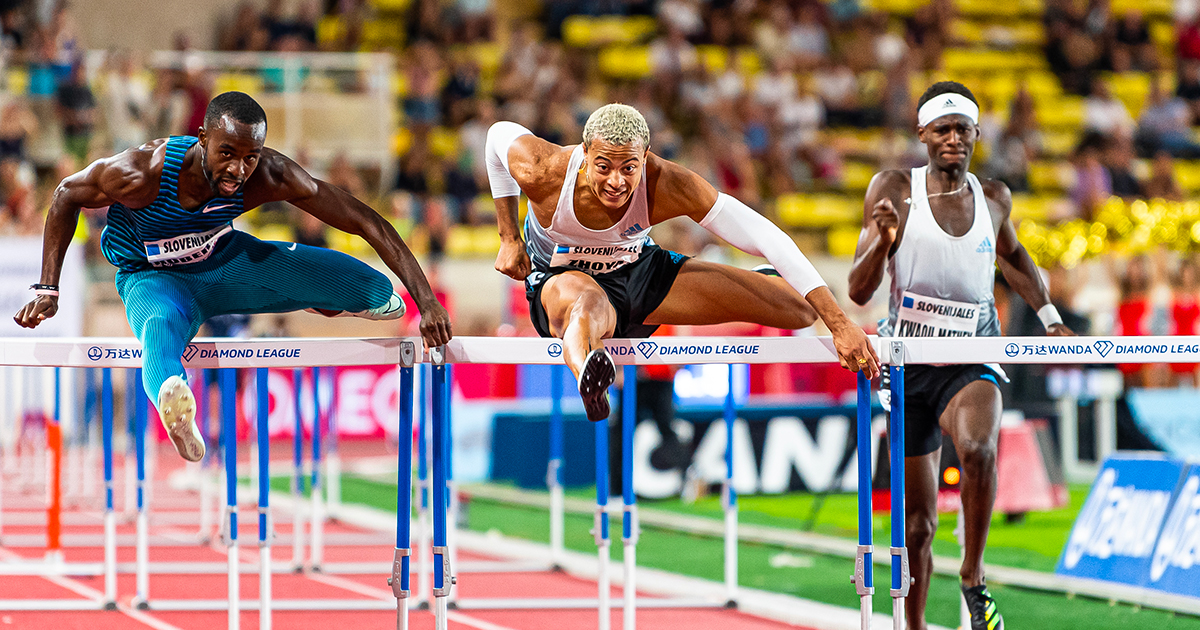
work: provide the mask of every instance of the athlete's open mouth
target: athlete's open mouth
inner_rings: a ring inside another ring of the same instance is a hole
[[[218,181],[218,188],[221,193],[227,195],[233,195],[240,187],[243,182],[222,179]]]

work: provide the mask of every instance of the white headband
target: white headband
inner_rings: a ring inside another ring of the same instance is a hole
[[[957,114],[963,115],[970,119],[973,123],[978,124],[979,106],[966,97],[956,93],[945,93],[932,98],[919,108],[918,115],[918,125],[924,127],[934,120],[943,116]]]

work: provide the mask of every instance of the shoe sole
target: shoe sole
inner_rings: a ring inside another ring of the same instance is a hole
[[[588,419],[592,422],[596,422],[607,419],[610,413],[610,408],[607,389],[615,382],[615,367],[611,358],[605,350],[601,348],[593,350],[587,357],[579,381],[579,392],[583,401]]]
[[[406,306],[402,298],[394,293],[388,303],[378,308],[391,307],[384,311],[376,313],[371,311],[352,312],[317,308],[308,308],[303,310],[311,313],[318,314],[328,318],[355,317],[375,321],[388,321],[402,318],[406,313]]]
[[[159,411],[161,420],[178,454],[187,461],[198,462],[202,460],[205,454],[205,446],[195,422],[196,402],[193,393],[182,379],[178,379],[160,396]]]

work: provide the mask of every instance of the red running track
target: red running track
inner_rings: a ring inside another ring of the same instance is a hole
[[[129,604],[136,587],[133,573],[118,574],[118,611],[25,612],[0,609],[0,628],[63,630],[133,629],[206,630],[226,627],[227,612],[171,612],[152,609],[155,599],[225,600],[227,592],[227,575],[220,573],[193,575],[153,573],[149,580],[150,610],[135,610]],[[164,452],[153,496],[151,533],[150,562],[210,562],[217,567],[227,562],[226,549],[220,542],[205,544],[197,542],[198,500],[194,494],[173,490],[163,479],[179,462]],[[456,596],[462,598],[588,598],[596,595],[596,582],[561,573],[541,572],[503,573],[466,573],[460,573]],[[385,574],[305,574],[277,573],[271,577],[273,599],[392,600]],[[596,610],[569,610],[457,611],[450,612],[449,628],[487,630],[548,630],[596,628]],[[797,627],[727,609],[642,609],[638,609],[638,627],[644,630],[710,629],[731,630],[778,630]],[[17,539],[28,541],[45,532],[38,515],[44,515],[44,491],[14,494],[12,485],[6,483],[0,540],[0,562],[43,557],[43,546],[4,546]],[[26,576],[0,576],[0,599],[100,600],[104,587],[103,576],[48,577]],[[395,611],[275,611],[273,617],[274,628],[304,630],[359,630],[395,627]],[[339,534],[378,535],[379,544],[327,545],[324,562],[391,562],[393,551],[388,532],[372,532],[332,521],[325,530],[331,540]],[[89,538],[103,534],[99,501],[83,498],[64,510],[64,534]],[[258,561],[256,507],[249,503],[240,506],[240,551],[243,564]],[[66,562],[101,562],[104,550],[97,543],[64,548]],[[241,573],[240,587],[243,600],[258,600],[258,573]],[[423,630],[435,628],[431,612],[414,610],[410,614],[410,629]],[[275,530],[280,537],[291,534],[290,510],[275,509]],[[272,548],[273,561],[280,563],[292,560],[292,545],[278,539]],[[613,588],[612,628],[621,628],[621,589]],[[242,611],[241,628],[258,629],[258,611]],[[131,544],[118,547],[118,562],[134,562],[135,550]],[[133,523],[120,516],[119,538],[132,540]],[[499,559],[462,552],[459,561]],[[123,484],[115,483],[119,507]],[[412,575],[412,588],[417,589],[417,576]],[[187,513],[197,518],[188,524]]]

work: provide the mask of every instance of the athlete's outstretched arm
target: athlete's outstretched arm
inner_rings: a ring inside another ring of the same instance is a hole
[[[136,150],[94,162],[83,170],[64,179],[55,189],[44,227],[42,265],[39,284],[57,286],[65,256],[76,229],[80,212],[84,208],[103,208],[117,201],[140,207],[153,201],[153,196],[146,200],[144,191],[147,180],[148,155],[139,155]],[[44,320],[55,315],[58,309],[58,295],[38,295],[14,316],[15,323],[28,328],[34,328]]]
[[[494,200],[498,227],[501,243],[495,266],[498,271],[517,280],[524,280],[531,272],[531,263],[526,250],[519,221],[519,196],[523,190],[532,198],[540,201],[546,190],[542,183],[546,178],[545,160],[562,148],[534,136],[528,129],[516,123],[501,120],[489,128],[485,148],[485,158],[491,192]]]
[[[868,302],[881,283],[888,258],[897,244],[900,219],[895,203],[889,194],[898,180],[902,179],[901,173],[896,171],[885,171],[875,175],[869,184],[865,199],[862,227],[849,277],[849,296],[856,304],[863,305]]]
[[[996,204],[1001,211],[1003,219],[1000,223],[996,241],[997,262],[1007,282],[1028,305],[1036,311],[1046,327],[1047,334],[1059,336],[1075,335],[1072,331],[1062,323],[1057,311],[1053,306],[1047,289],[1042,280],[1036,265],[1026,250],[1017,238],[1015,229],[1009,217],[1012,205],[1011,193],[1006,185],[1001,182],[991,180],[984,183],[984,191],[990,202]]]
[[[650,223],[656,224],[674,216],[687,215],[713,234],[748,254],[765,257],[780,274],[814,309],[831,331],[841,364],[851,371],[864,371],[871,379],[879,374],[879,361],[864,332],[847,317],[815,268],[786,233],[768,219],[731,196],[719,192],[700,176],[678,165],[659,159],[661,169],[655,192],[656,207]]]
[[[412,296],[421,314],[421,333],[428,347],[442,346],[452,338],[452,330],[448,313],[436,298],[418,262],[390,223],[371,208],[342,189],[315,178],[290,159],[274,151],[265,149],[262,162],[254,174],[264,171],[266,185],[260,188],[269,194],[275,193],[279,200],[288,201],[334,228],[363,238],[398,277]],[[250,199],[247,193],[246,207],[253,207],[250,201],[258,201],[257,205],[269,200]]]

